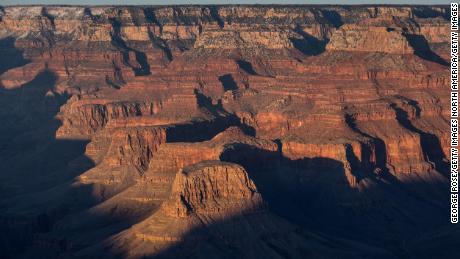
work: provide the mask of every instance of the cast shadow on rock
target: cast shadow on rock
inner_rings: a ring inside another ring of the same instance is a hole
[[[35,76],[33,80],[14,89],[8,89],[0,88],[0,101],[3,107],[0,114],[3,124],[1,128],[0,149],[0,175],[2,184],[0,190],[1,195],[0,204],[0,245],[4,258],[16,258],[37,246],[51,244],[67,249],[65,237],[55,238],[45,238],[47,233],[51,232],[54,224],[61,218],[91,201],[90,190],[83,187],[76,189],[70,184],[73,178],[94,166],[94,162],[83,154],[88,141],[75,139],[57,139],[55,135],[56,131],[61,124],[55,117],[58,113],[61,105],[67,101],[68,96],[64,93],[59,93],[54,89],[58,78],[55,73],[46,68]],[[64,201],[57,203],[51,202],[57,200]]]
[[[238,126],[248,135],[255,136],[255,129],[252,127],[241,122],[241,120],[235,115],[227,112],[223,109],[221,101],[214,104],[212,99],[196,90],[195,93],[197,101],[197,105],[201,108],[212,114],[214,118],[209,120],[195,120],[187,123],[177,124],[167,128],[167,142],[196,142],[209,140],[227,128],[233,126]]]
[[[416,251],[403,249],[406,238],[411,238],[411,233],[436,227],[440,220],[440,213],[432,210],[437,206],[428,205],[423,201],[411,197],[403,190],[409,186],[395,186],[387,178],[366,192],[361,192],[350,186],[345,175],[343,163],[333,159],[317,157],[292,160],[282,155],[282,145],[275,151],[264,150],[242,143],[228,145],[219,158],[223,161],[241,164],[246,170],[267,204],[269,212],[233,216],[190,230],[177,242],[155,254],[145,255],[145,258],[227,258],[250,257],[249,246],[254,256],[292,258],[302,258],[314,254],[310,245],[302,246],[307,242],[315,243],[312,233],[317,233],[323,237],[323,242],[316,249],[327,249],[328,253],[317,254],[329,258],[410,258]],[[289,241],[291,234],[309,241],[296,245]],[[117,251],[112,255],[121,259],[127,255],[128,251]],[[409,217],[424,210],[426,214],[413,220]],[[338,247],[336,241],[328,242],[326,236],[332,240],[341,240]],[[398,211],[408,211],[410,215],[400,215]],[[296,229],[291,233],[285,231],[292,227]]]
[[[276,152],[262,150],[242,144],[227,149],[221,156],[221,160],[237,163],[243,165],[273,212],[297,225],[334,236],[354,240],[376,246],[400,255],[405,253],[399,249],[404,239],[411,237],[403,231],[409,232],[426,231],[440,225],[445,214],[443,209],[447,209],[446,204],[438,204],[432,201],[446,194],[433,190],[443,190],[447,186],[442,182],[425,183],[419,182],[412,182],[404,183],[387,173],[376,177],[371,171],[361,167],[356,157],[349,157],[351,164],[351,168],[358,179],[367,183],[366,189],[360,190],[351,186],[345,173],[343,162],[332,159],[318,157],[293,160],[282,156],[282,147]],[[401,232],[401,239],[395,239],[396,244],[379,244],[379,239],[394,240],[388,232],[387,226],[396,224]],[[429,186],[433,197],[426,197],[419,195],[421,189]],[[403,217],[393,210],[404,211],[417,218],[412,219]],[[422,217],[417,216],[422,210],[427,214]]]
[[[428,6],[416,6],[418,7],[414,8],[413,13],[417,18],[431,18],[442,17],[444,20],[449,21],[450,21],[450,12],[447,12],[449,11],[443,13],[435,9]]]
[[[321,40],[303,31],[300,27],[296,27],[294,31],[298,33],[298,34],[303,37],[299,38],[292,38],[290,39],[294,47],[306,56],[314,56],[322,54],[326,49],[326,44],[327,44],[329,40],[327,39],[323,39]]]
[[[218,78],[222,85],[225,92],[226,91],[237,90],[238,88],[237,84],[231,74],[224,74]]]
[[[16,48],[15,45],[15,38],[11,37],[7,37],[0,40],[0,52],[2,59],[0,63],[0,75],[9,70],[10,69],[23,66],[29,63],[31,61],[24,58],[23,55],[24,51]]]
[[[254,69],[251,63],[245,60],[241,59],[240,59],[236,61],[239,68],[250,75],[257,75],[257,73]]]
[[[321,10],[321,12],[326,19],[336,28],[338,28],[344,24],[341,16],[337,11],[331,10]]]
[[[425,37],[422,35],[409,34],[405,33],[404,35],[411,46],[414,50],[414,54],[418,56],[423,59],[433,62],[437,63],[443,66],[449,66],[449,62],[448,62],[441,57],[439,55],[432,51]]]
[[[420,138],[420,143],[423,152],[426,157],[426,160],[432,162],[436,170],[437,170],[446,177],[449,177],[449,169],[450,167],[444,154],[443,155],[441,144],[439,138],[435,135],[421,130],[415,127],[409,118],[408,112],[399,107],[394,103],[390,105],[394,110],[396,114],[396,118],[399,123],[405,128],[410,131],[419,134]],[[418,114],[420,111],[417,101],[410,100],[409,105],[413,106]]]
[[[112,40],[112,44],[118,48],[122,52],[124,64],[132,68],[136,76],[143,76],[151,74],[150,67],[146,54],[144,52],[131,48],[124,40],[121,35],[121,22],[116,19],[112,18],[111,20],[113,31],[111,34]],[[136,61],[139,65],[139,67],[131,65],[129,61],[129,52],[134,52]]]

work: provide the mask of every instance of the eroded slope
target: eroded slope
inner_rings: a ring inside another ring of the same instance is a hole
[[[447,169],[449,165],[448,97],[449,15],[447,7],[403,6],[200,6],[156,7],[12,7],[0,8],[0,75],[0,117],[4,124],[0,131],[1,250],[9,257],[42,255],[46,257],[140,257],[299,258],[406,258],[438,255],[441,259],[452,244],[444,241],[459,232],[448,225]]]

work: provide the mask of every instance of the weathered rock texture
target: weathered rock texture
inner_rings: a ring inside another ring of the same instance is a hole
[[[460,231],[448,225],[449,111],[449,8],[442,6],[230,6],[121,7],[9,6],[0,8],[0,167],[0,249],[7,258],[29,257],[58,258],[75,257],[236,258],[452,258],[452,237]]]

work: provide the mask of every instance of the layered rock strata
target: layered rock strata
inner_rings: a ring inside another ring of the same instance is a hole
[[[447,6],[235,6],[220,6],[87,7],[79,6],[9,6],[0,8],[0,113],[3,124],[0,130],[0,248],[8,258],[41,256],[46,258],[79,257],[175,258],[192,257],[229,258],[423,258],[422,254],[443,256],[445,236],[459,232],[446,225],[448,207],[449,129],[449,10]],[[429,253],[418,247],[430,239]]]

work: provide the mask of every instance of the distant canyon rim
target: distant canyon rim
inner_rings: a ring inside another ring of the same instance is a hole
[[[0,258],[403,258],[451,258],[458,253],[460,228],[449,223],[450,11],[448,6],[328,6],[238,5],[202,6],[3,6],[0,10]]]

